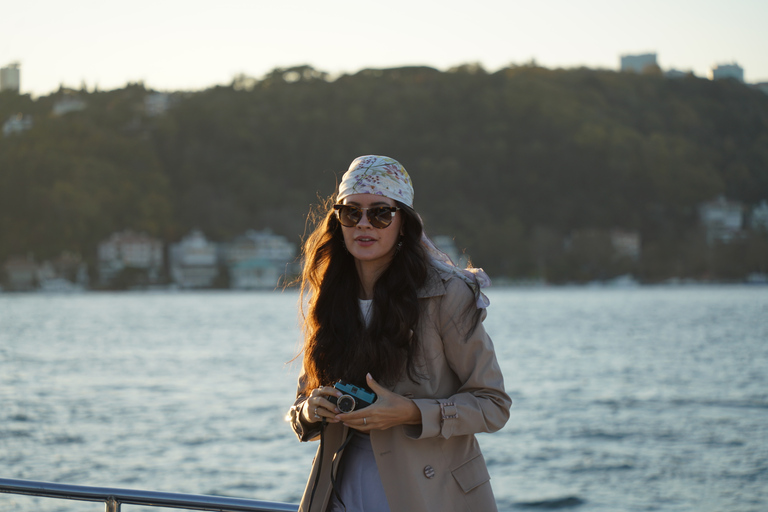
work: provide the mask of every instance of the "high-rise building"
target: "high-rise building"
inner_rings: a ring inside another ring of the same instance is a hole
[[[640,73],[644,72],[647,68],[658,68],[657,59],[657,53],[648,53],[650,54],[628,55],[622,55],[620,58],[621,71],[627,71]]]
[[[13,90],[19,93],[20,87],[20,65],[18,62],[14,62],[5,67],[0,68],[0,91]]]
[[[711,68],[710,76],[712,80],[715,80],[729,78],[735,79],[743,83],[744,81],[744,72],[743,68],[734,62],[731,64],[722,64],[716,65]]]

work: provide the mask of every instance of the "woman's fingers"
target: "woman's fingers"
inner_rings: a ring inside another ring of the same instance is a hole
[[[310,397],[315,397],[319,396],[328,395],[329,394],[328,389],[329,388],[323,387],[319,387],[314,389],[310,392]]]
[[[336,407],[334,403],[330,402],[327,398],[329,396],[335,396],[336,392],[335,388],[329,387],[320,387],[312,390],[307,401],[307,415],[310,422],[317,422],[325,418],[330,422],[337,423],[338,421],[334,416],[340,412]]]
[[[358,410],[353,413],[340,414],[334,415],[335,422],[341,422],[346,426],[362,432],[368,432],[377,428],[378,423],[373,415],[357,415]],[[350,417],[351,414],[357,414],[354,416]]]
[[[349,427],[364,431],[368,431],[376,429],[384,430],[399,425],[421,423],[421,412],[413,401],[400,395],[388,391],[382,394],[374,404],[368,407],[344,414],[337,414],[335,417]]]

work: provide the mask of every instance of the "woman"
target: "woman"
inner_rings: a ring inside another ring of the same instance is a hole
[[[492,344],[482,325],[488,301],[479,288],[490,283],[481,269],[460,270],[424,236],[421,218],[414,212],[411,180],[403,166],[391,158],[369,155],[355,159],[341,181],[336,201],[305,243],[301,298],[308,297],[304,323],[305,335],[303,369],[299,379],[297,398],[290,412],[292,426],[301,441],[322,439],[300,507],[301,512],[496,511],[487,468],[474,434],[500,430],[508,420],[510,403]],[[374,404],[342,414],[335,401],[343,393],[333,385],[339,381],[374,392],[376,396]]]

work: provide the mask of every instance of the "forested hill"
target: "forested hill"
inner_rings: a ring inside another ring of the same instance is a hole
[[[432,235],[448,234],[491,274],[515,277],[544,275],[551,280],[588,279],[629,270],[646,280],[755,271],[754,262],[739,261],[740,269],[713,267],[712,258],[699,257],[698,205],[721,195],[750,206],[768,198],[768,95],[732,80],[713,82],[691,76],[679,79],[584,69],[552,70],[536,67],[512,67],[491,74],[469,64],[447,72],[422,67],[362,71],[333,79],[310,67],[275,70],[260,80],[239,76],[231,84],[199,92],[171,94],[170,108],[162,115],[151,115],[146,99],[154,93],[136,83],[115,91],[61,91],[38,99],[0,92],[0,123],[19,113],[32,116],[32,129],[0,138],[0,262],[10,255],[34,253],[39,261],[69,249],[93,261],[97,244],[114,231],[131,228],[174,242],[195,227],[214,240],[224,241],[246,229],[268,227],[298,242],[310,204],[329,194],[353,157],[363,154],[384,154],[400,160],[413,176],[417,205]],[[641,233],[643,253],[640,262],[617,264],[601,247],[597,234],[581,253],[567,250],[574,233],[601,233],[617,228]],[[84,101],[82,109],[53,116],[54,105],[66,99]]]

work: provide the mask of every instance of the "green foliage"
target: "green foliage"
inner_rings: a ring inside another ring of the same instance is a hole
[[[168,180],[151,145],[140,132],[132,133],[130,112],[134,107],[130,88],[105,95],[97,94],[89,95],[89,111],[69,113],[62,117],[34,114],[34,129],[0,138],[0,260],[11,254],[34,252],[39,259],[55,256],[65,250],[91,255],[99,241],[117,229],[132,228],[161,236],[165,235],[172,221]],[[130,100],[123,106],[126,112],[119,112],[122,97]]]
[[[0,139],[0,262],[12,254],[35,253],[39,260],[70,249],[93,259],[97,243],[114,231],[131,228],[174,242],[194,227],[216,240],[225,240],[249,228],[268,228],[299,241],[306,214],[319,195],[327,197],[353,157],[370,153],[394,156],[411,172],[416,191],[416,205],[432,234],[448,234],[491,274],[565,281],[604,278],[630,272],[652,281],[674,276],[734,276],[756,265],[748,261],[767,259],[759,242],[748,244],[749,259],[715,255],[708,261],[682,255],[689,249],[698,255],[697,205],[721,194],[752,206],[768,196],[768,96],[738,83],[694,78],[666,79],[656,73],[638,75],[585,69],[549,70],[533,65],[509,68],[490,74],[474,63],[442,72],[426,67],[368,70],[330,80],[327,74],[307,66],[275,70],[260,80],[238,75],[229,86],[175,95],[169,112],[152,118],[144,109],[144,99],[152,93],[139,84],[108,92],[61,91],[40,99],[0,93],[0,121],[19,112],[33,116],[34,129]],[[640,231],[644,252],[640,262],[612,260],[604,233],[613,228]],[[76,94],[86,102],[86,109],[54,118],[50,113],[57,100]]]

